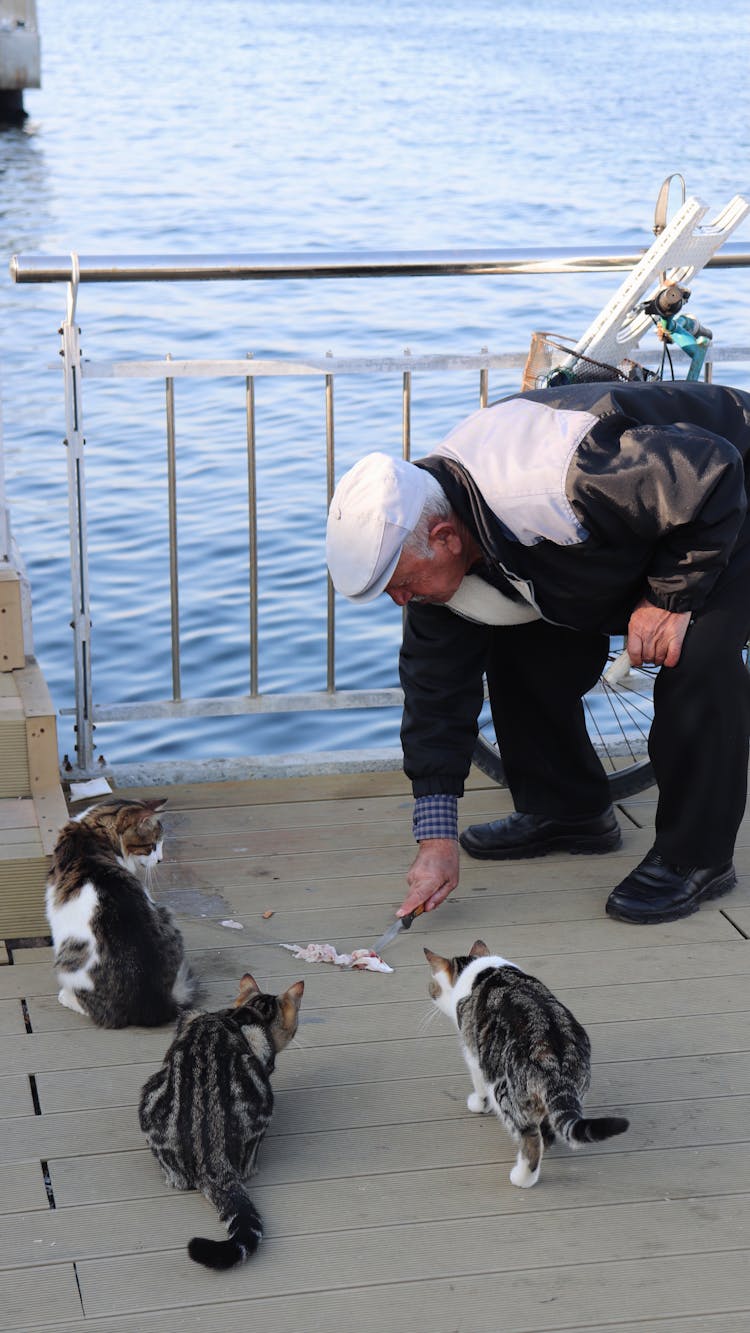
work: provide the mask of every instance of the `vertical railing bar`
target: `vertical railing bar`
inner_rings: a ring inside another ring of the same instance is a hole
[[[80,331],[76,323],[76,307],[79,279],[78,255],[71,254],[72,276],[68,289],[66,316],[61,327],[65,402],[71,587],[74,643],[74,673],[76,732],[76,753],[81,771],[90,771],[93,764],[93,736],[90,634],[91,628],[89,590],[85,479],[82,427]]]
[[[259,688],[258,665],[258,554],[257,531],[257,493],[254,377],[249,375],[246,380],[247,469],[248,479],[249,582],[250,686],[250,695],[257,696]],[[252,359],[253,353],[248,353],[248,359]]]
[[[411,450],[411,407],[412,373],[410,369],[403,373],[402,398],[402,455],[405,460],[409,461]],[[404,348],[404,355],[408,357],[411,353],[409,348]]]
[[[480,369],[480,387],[479,392],[480,404],[480,408],[486,408],[488,403],[489,371],[486,366]],[[481,347],[481,354],[485,356],[488,352],[488,347]]]
[[[327,496],[326,513],[329,509],[334,489],[335,467],[334,432],[334,378],[332,374],[326,374],[325,379],[326,452],[327,486]],[[327,585],[327,647],[326,688],[329,693],[335,692],[335,595],[332,580],[328,574]]]
[[[174,378],[167,376],[165,380],[166,401],[168,503],[169,548],[170,556],[170,595],[172,694],[174,700],[181,700],[180,626],[179,619],[179,586],[177,526],[176,479],[176,450]],[[172,360],[171,353],[167,353],[165,360]]]

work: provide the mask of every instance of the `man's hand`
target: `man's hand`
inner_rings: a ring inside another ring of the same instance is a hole
[[[449,839],[430,839],[420,842],[418,853],[406,876],[409,892],[396,914],[397,918],[407,915],[423,903],[427,912],[440,905],[459,882],[459,852],[457,840]]]
[[[630,618],[627,639],[627,650],[632,665],[637,666],[653,663],[659,666],[674,667],[679,660],[683,643],[691,617],[691,612],[675,613],[664,610],[643,599],[635,608]]]

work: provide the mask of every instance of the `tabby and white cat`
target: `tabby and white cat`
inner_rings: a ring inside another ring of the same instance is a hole
[[[273,1113],[273,1094],[270,1079],[277,1055],[295,1036],[304,983],[300,980],[279,996],[262,993],[250,973],[243,975],[235,1005],[217,1012],[189,1011],[183,1014],[161,1069],[149,1078],[140,1093],[139,1116],[141,1126],[169,1184],[178,1189],[196,1188],[214,1205],[230,1236],[225,1242],[198,1237],[189,1241],[188,1254],[195,1261],[214,1269],[228,1269],[255,1253],[263,1234],[262,1221],[243,1184],[255,1167],[257,1154]]]
[[[436,1006],[456,1024],[474,1088],[466,1103],[472,1112],[493,1111],[520,1147],[509,1179],[514,1185],[528,1189],[538,1181],[543,1152],[559,1135],[572,1149],[586,1142],[597,1142],[627,1131],[629,1120],[618,1116],[583,1118],[582,1100],[590,1084],[590,1041],[584,1028],[543,983],[500,956],[491,955],[483,941],[477,939],[468,955],[446,959],[424,948],[433,975],[428,990]]]
[[[112,796],[72,818],[61,830],[56,844],[46,894],[46,908],[54,949],[60,1004],[88,1016],[100,1027],[117,1028],[129,1025],[158,1026],[175,1020],[181,1006],[190,1003],[196,987],[185,962],[182,936],[167,907],[155,903],[148,890],[147,880],[162,856],[163,829],[157,814],[167,800],[135,801]]]

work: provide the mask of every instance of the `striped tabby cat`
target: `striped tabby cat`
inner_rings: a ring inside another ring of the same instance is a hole
[[[466,1102],[472,1112],[494,1111],[520,1148],[509,1180],[518,1187],[531,1188],[539,1178],[543,1150],[560,1136],[572,1149],[586,1142],[597,1142],[627,1131],[629,1120],[616,1116],[589,1119],[583,1117],[582,1100],[590,1084],[590,1042],[586,1032],[569,1011],[542,982],[501,957],[492,955],[480,939],[471,948],[469,955],[446,959],[424,948],[432,973],[428,992],[439,1010],[455,1022],[461,1036],[462,1050],[475,1089]]]
[[[191,1001],[195,986],[185,962],[182,936],[168,909],[155,903],[146,886],[149,876],[162,857],[162,827],[157,814],[166,800],[139,801],[110,797],[74,817],[62,828],[55,847],[46,896],[46,910],[53,942],[60,1004],[91,1018],[99,1026],[115,1029],[129,1025],[158,1026],[175,1020],[181,1005]]]
[[[228,1269],[255,1253],[263,1234],[262,1221],[243,1184],[255,1167],[256,1157],[272,1115],[273,1095],[270,1079],[276,1056],[295,1036],[304,982],[299,980],[280,996],[262,993],[251,975],[244,974],[234,1006],[214,1013],[191,1011],[184,1014],[160,1070],[149,1078],[142,1090],[139,1108],[140,1125],[170,1185],[178,1189],[198,1188],[215,1207],[229,1234],[229,1240],[219,1241],[197,1237],[188,1242],[189,1257],[213,1269]]]

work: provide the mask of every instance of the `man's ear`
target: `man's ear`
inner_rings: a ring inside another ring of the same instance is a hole
[[[449,519],[441,519],[434,524],[429,533],[429,542],[431,546],[442,546],[452,555],[460,555],[464,549],[463,539],[455,523]]]

